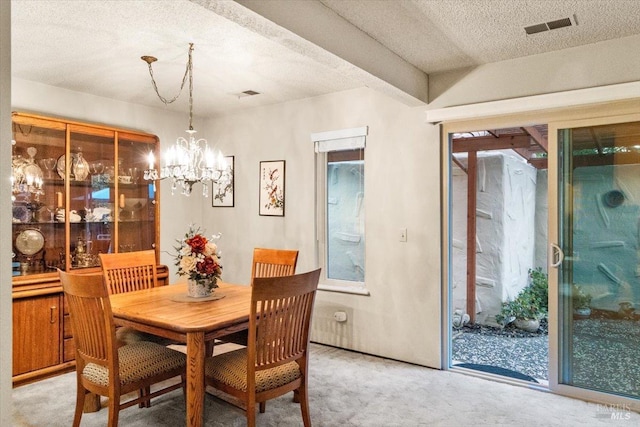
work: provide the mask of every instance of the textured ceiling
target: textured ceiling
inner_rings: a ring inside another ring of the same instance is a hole
[[[332,0],[273,0],[261,3],[254,0],[225,1],[207,0],[120,0],[100,1],[12,0],[12,73],[14,77],[124,101],[184,112],[188,109],[186,93],[166,108],[153,92],[146,64],[139,59],[143,55],[157,56],[154,72],[161,95],[171,98],[177,93],[185,67],[189,42],[194,42],[194,111],[196,115],[208,116],[365,86],[376,88],[397,84],[363,65],[355,66],[350,58],[363,56],[362,45],[344,34],[344,26],[326,26],[325,37],[339,41],[340,49],[320,48],[299,35],[303,32],[288,28],[286,18],[278,25],[253,11],[250,7],[297,6],[295,19],[306,10],[316,13],[310,6],[324,5],[330,18],[352,24],[366,37],[387,50],[392,55],[425,74],[440,72],[640,34],[640,8],[638,0]],[[579,25],[527,36],[523,27],[567,17],[575,18]],[[261,92],[256,97],[238,97],[246,89]]]
[[[427,73],[439,72],[552,51],[640,34],[640,1],[636,0],[393,0],[364,0],[360,1],[320,0],[326,5],[408,61]],[[567,17],[574,18],[579,25],[527,36],[524,27],[556,20]]]

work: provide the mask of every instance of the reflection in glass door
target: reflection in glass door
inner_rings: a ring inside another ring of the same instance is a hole
[[[558,129],[558,239],[565,259],[558,267],[559,370],[557,383],[582,389],[636,399],[640,397],[640,371],[637,366],[640,352],[640,121],[626,121],[613,124],[602,124]]]

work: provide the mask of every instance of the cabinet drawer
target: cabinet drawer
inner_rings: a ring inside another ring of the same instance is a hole
[[[73,338],[65,338],[64,340],[63,357],[63,361],[66,362],[71,361],[75,359],[75,348]]]

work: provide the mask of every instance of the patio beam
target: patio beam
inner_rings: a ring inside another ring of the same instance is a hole
[[[501,136],[497,138],[492,136],[469,138],[461,138],[453,139],[452,144],[452,153],[465,152],[471,152],[506,149],[523,148],[529,148],[531,145],[531,137],[528,135],[512,135],[508,136]]]
[[[475,323],[476,275],[476,216],[477,200],[476,196],[477,188],[477,152],[471,150],[468,154],[467,175],[467,248],[467,267],[466,290],[466,311],[470,318],[470,323]]]

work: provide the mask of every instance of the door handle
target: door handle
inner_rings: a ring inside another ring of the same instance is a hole
[[[557,244],[551,243],[550,244],[549,258],[548,262],[549,266],[554,268],[558,268],[561,263],[563,262],[564,258],[564,254],[561,248]]]

